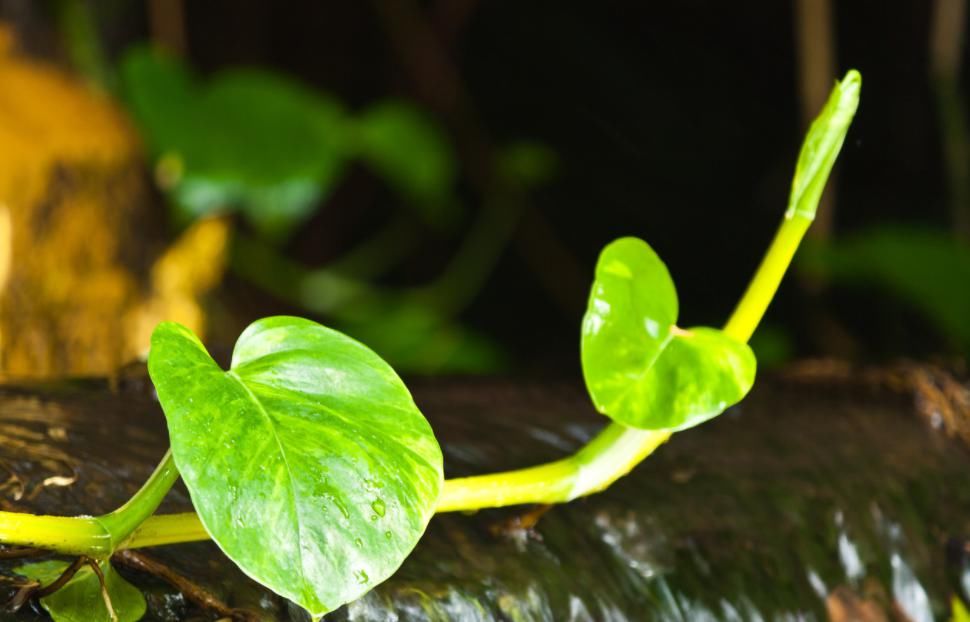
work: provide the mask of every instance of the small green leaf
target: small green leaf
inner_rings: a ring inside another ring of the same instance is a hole
[[[587,387],[598,411],[616,421],[635,428],[678,430],[694,426],[719,414],[745,396],[754,382],[756,360],[749,347],[716,329],[700,327],[685,330],[677,328],[678,303],[675,288],[665,265],[646,243],[636,238],[621,238],[608,245],[601,253],[582,329],[582,364]]]
[[[277,316],[258,321],[245,330],[235,346],[230,372],[222,371],[192,332],[176,323],[161,323],[153,333],[148,368],[167,418],[173,455],[204,526],[219,546],[248,575],[318,616],[360,596],[391,575],[414,547],[433,514],[442,481],[442,454],[429,426],[396,373],[370,349],[344,335],[305,319]]]
[[[814,220],[818,204],[831,170],[838,155],[858,106],[861,87],[861,76],[856,70],[850,70],[841,82],[837,82],[825,106],[810,126],[800,152],[792,185],[787,213],[788,217],[798,216]]]
[[[98,564],[104,576],[108,595],[116,617],[112,618],[109,613],[103,595],[100,580],[90,566],[83,566],[65,586],[40,600],[42,606],[56,622],[134,622],[141,619],[146,611],[146,602],[141,592],[118,574],[108,562],[104,561]],[[28,564],[15,569],[16,573],[46,585],[56,580],[70,566],[68,562],[52,560]]]

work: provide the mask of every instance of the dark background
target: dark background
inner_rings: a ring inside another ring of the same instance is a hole
[[[578,328],[595,259],[602,246],[617,236],[635,235],[648,240],[669,265],[681,296],[682,324],[721,324],[737,301],[782,216],[804,126],[800,107],[795,5],[789,2],[521,2],[490,0],[307,2],[187,2],[184,7],[188,60],[204,73],[239,64],[275,69],[335,94],[353,108],[391,94],[415,100],[440,120],[459,150],[460,192],[473,218],[483,191],[474,171],[494,146],[525,138],[548,146],[558,157],[554,178],[534,190],[495,271],[462,316],[467,323],[508,348],[518,369],[575,371],[578,366]],[[949,227],[940,126],[930,73],[931,1],[858,1],[833,3],[835,79],[854,67],[863,74],[862,104],[837,166],[833,239],[877,223]],[[765,322],[787,345],[783,356],[830,355],[873,359],[960,354],[924,315],[875,287],[820,287],[797,277],[787,279]],[[396,199],[364,170],[354,170],[313,220],[288,242],[287,252],[309,264],[322,264],[388,217]],[[151,34],[148,4],[91,3],[110,57]],[[419,282],[436,271],[455,249],[457,236],[429,232],[425,244],[387,278],[396,283]],[[34,30],[36,47],[57,56],[45,23],[51,12],[8,0],[3,9]],[[293,310],[232,279],[226,284],[243,316]],[[965,90],[970,68],[965,40],[960,81]]]

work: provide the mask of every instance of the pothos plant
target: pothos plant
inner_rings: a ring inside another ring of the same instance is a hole
[[[256,321],[239,336],[228,371],[220,368],[194,334],[176,323],[160,323],[153,335],[147,366],[168,424],[171,448],[143,488],[118,510],[99,517],[59,517],[0,512],[0,543],[34,547],[76,559],[25,564],[17,572],[39,582],[41,602],[56,620],[137,620],[146,611],[143,596],[112,569],[109,558],[120,549],[211,539],[249,576],[318,617],[359,597],[393,574],[417,543],[433,514],[519,504],[564,502],[607,488],[678,431],[708,420],[743,398],[755,382],[756,360],[746,343],[758,324],[815,213],[818,201],[858,105],[861,77],[852,70],[838,84],[807,136],[798,157],[788,208],[780,228],[746,293],[724,328],[679,328],[677,294],[666,266],[644,241],[629,236],[608,244],[599,258],[581,334],[581,365],[593,405],[612,422],[574,455],[528,469],[444,480],[441,451],[432,430],[394,370],[365,345],[312,321],[293,317],[272,317]],[[191,496],[195,513],[153,515],[165,495],[180,475]]]

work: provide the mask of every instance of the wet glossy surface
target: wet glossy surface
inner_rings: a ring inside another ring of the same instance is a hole
[[[828,613],[854,606],[904,612],[914,621],[945,619],[951,588],[960,573],[946,562],[947,541],[970,532],[970,457],[963,447],[933,431],[911,412],[911,400],[875,393],[853,393],[824,386],[796,387],[762,379],[742,405],[709,424],[676,436],[653,457],[605,493],[550,510],[532,531],[496,530],[513,512],[436,516],[415,552],[396,575],[368,596],[331,616],[337,620],[764,620],[828,619]],[[114,394],[99,382],[0,390],[0,424],[2,468],[4,506],[67,514],[101,512],[118,504],[140,485],[165,449],[162,415],[138,381]],[[520,385],[496,381],[418,383],[413,393],[443,442],[447,476],[522,466],[568,453],[602,425],[578,386]],[[208,543],[154,549],[151,553],[192,577],[235,606],[262,611],[268,619],[301,620],[303,615],[245,579]],[[148,590],[151,620],[207,619],[155,578],[126,574]],[[186,496],[177,490],[164,508],[168,511],[186,508]],[[26,612],[17,619],[38,619]]]

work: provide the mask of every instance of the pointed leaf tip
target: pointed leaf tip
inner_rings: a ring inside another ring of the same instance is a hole
[[[800,151],[793,180],[786,218],[800,217],[810,221],[814,219],[823,191],[858,107],[861,90],[861,74],[855,70],[849,70],[842,81],[836,83],[827,102],[809,128]]]

